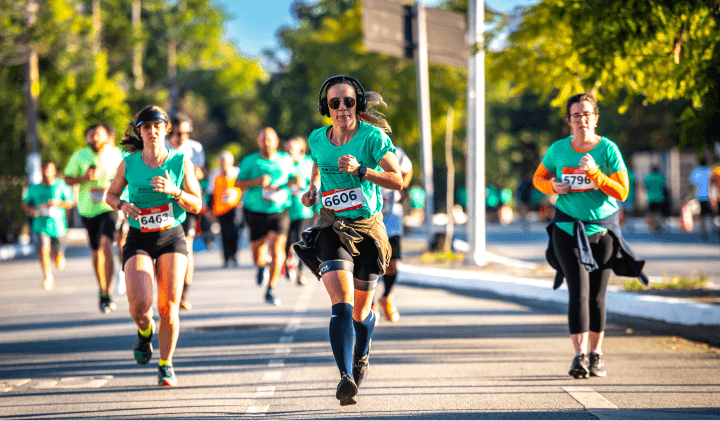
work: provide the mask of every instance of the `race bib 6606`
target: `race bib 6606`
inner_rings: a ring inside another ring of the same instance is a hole
[[[598,189],[597,185],[582,171],[578,168],[563,168],[562,177],[561,182],[567,182],[570,186],[571,192],[584,192],[596,190]]]
[[[342,212],[360,208],[364,206],[366,202],[361,188],[350,188],[346,189],[340,189],[332,190],[322,193],[322,206],[334,212]]]
[[[151,208],[141,209],[138,218],[142,232],[152,232],[159,231],[171,228],[174,224],[175,220],[173,210],[171,204],[164,204],[166,205]]]

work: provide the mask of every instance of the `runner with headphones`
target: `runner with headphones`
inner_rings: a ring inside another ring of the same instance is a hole
[[[329,330],[331,349],[342,376],[335,395],[342,405],[355,404],[358,387],[367,374],[370,344],[375,324],[375,313],[370,309],[379,275],[384,273],[390,259],[391,249],[382,219],[382,202],[381,188],[401,190],[403,183],[393,144],[386,133],[391,131],[389,125],[375,107],[385,104],[380,95],[374,92],[366,92],[357,80],[349,76],[339,75],[326,80],[320,89],[318,107],[321,115],[332,118],[332,125],[314,130],[309,136],[310,156],[314,163],[308,190],[302,196],[303,205],[310,207],[319,199],[322,205],[318,222],[303,233],[303,239],[294,245],[294,250],[312,272],[323,282],[333,304]]]

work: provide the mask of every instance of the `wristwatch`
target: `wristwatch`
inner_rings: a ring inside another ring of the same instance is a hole
[[[119,210],[121,210],[121,207],[123,203],[124,205],[125,201],[121,199],[117,201],[116,208]]]
[[[358,169],[358,175],[361,179],[365,176],[367,171],[367,167],[363,165],[361,165]]]

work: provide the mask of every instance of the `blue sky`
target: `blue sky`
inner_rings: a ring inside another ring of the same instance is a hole
[[[294,27],[298,24],[291,14],[291,6],[294,0],[214,0],[218,4],[223,5],[230,18],[226,25],[225,32],[227,37],[235,42],[240,51],[250,57],[258,57],[264,48],[275,49],[279,47],[276,35],[278,29],[284,26]],[[494,10],[509,12],[517,5],[535,4],[538,0],[485,0],[486,6]],[[430,7],[437,5],[442,0],[422,0],[423,4]]]

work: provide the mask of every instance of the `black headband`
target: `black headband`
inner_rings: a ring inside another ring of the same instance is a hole
[[[138,121],[135,127],[139,127],[142,123],[150,121],[161,121],[168,125],[168,120],[164,113],[154,109],[150,109],[142,112],[138,117]]]

